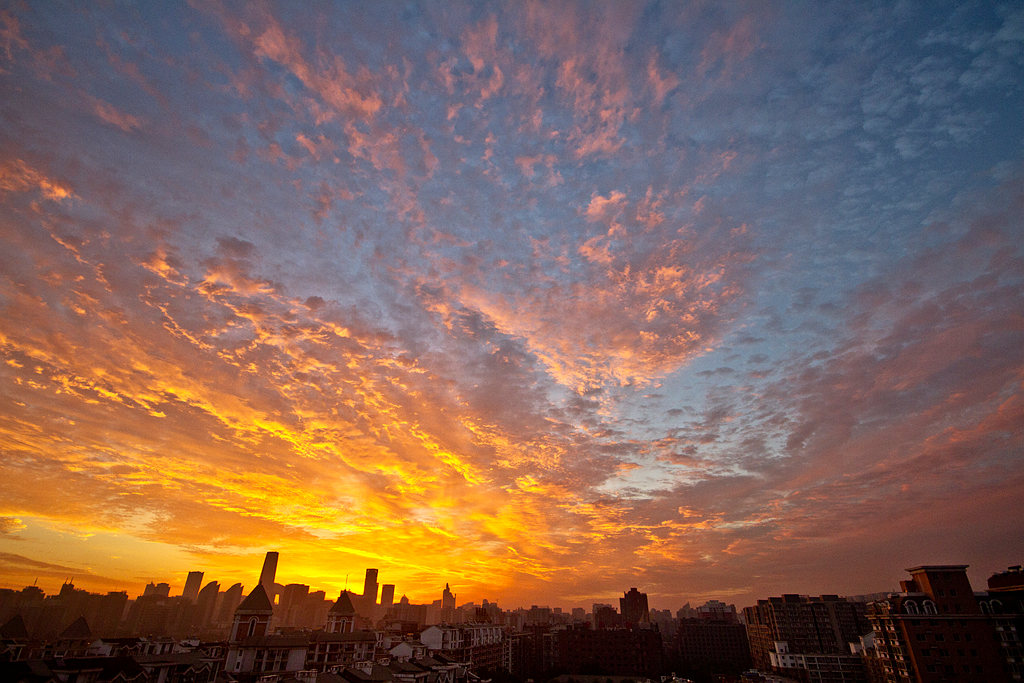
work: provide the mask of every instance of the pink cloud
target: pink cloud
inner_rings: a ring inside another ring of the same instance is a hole
[[[101,120],[120,129],[125,132],[130,132],[141,127],[142,123],[139,118],[124,112],[108,102],[95,98],[91,98],[93,107],[93,113]]]
[[[0,45],[7,62],[13,61],[15,50],[28,50],[29,46],[28,43],[21,33],[20,24],[17,17],[8,10],[0,11]]]
[[[584,212],[587,219],[591,222],[610,219],[612,214],[618,213],[625,204],[625,194],[619,191],[613,191],[606,197],[596,194],[593,195],[590,202]]]
[[[474,69],[474,78],[480,85],[479,97],[481,101],[488,99],[500,91],[504,83],[504,74],[498,63],[501,58],[498,53],[497,44],[498,23],[496,18],[492,15],[476,26],[467,30],[462,39],[463,49]],[[485,67],[490,63],[490,76],[485,76]]]
[[[695,70],[699,78],[717,74],[720,79],[728,79],[735,75],[736,70],[759,46],[755,28],[755,16],[748,14],[742,17],[726,31],[716,31],[709,36],[701,52],[701,60]]]
[[[659,69],[657,55],[655,54],[649,59],[647,70],[647,76],[649,84],[654,96],[654,101],[656,106],[661,106],[667,95],[678,87],[681,82],[679,78],[671,72],[664,76]]]
[[[305,46],[299,38],[288,33],[269,11],[254,12],[250,25],[220,10],[218,15],[234,36],[249,47],[257,58],[274,61],[286,68],[327,106],[331,117],[354,115],[364,120],[371,119],[383,106],[383,97],[374,90],[375,76],[362,67],[353,75],[339,56],[318,51],[312,63],[305,55]],[[250,89],[246,82],[236,82],[236,89],[245,93]]]

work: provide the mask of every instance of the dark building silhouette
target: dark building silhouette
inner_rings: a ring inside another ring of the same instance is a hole
[[[378,569],[368,568],[365,573],[362,600],[361,600],[366,609],[366,614],[363,616],[373,616],[373,608],[375,607],[377,600],[378,584],[377,579],[378,573]]]
[[[675,637],[675,652],[679,674],[697,681],[712,681],[716,675],[737,676],[752,666],[748,639],[745,625],[738,622],[733,613],[733,618],[686,618],[679,621]]]
[[[215,619],[215,623],[219,626],[231,624],[233,617],[235,611],[243,599],[244,588],[242,584],[236,583],[226,590],[221,596],[221,605],[217,612]]]
[[[187,576],[182,596],[186,600],[190,602],[195,602],[198,597],[204,575],[203,571],[190,571]]]
[[[593,630],[584,625],[554,631],[555,636],[553,669],[571,674],[625,676],[641,676],[655,679],[663,673],[664,665],[662,642],[658,631],[650,629],[615,629]]]
[[[220,593],[220,586],[219,582],[211,581],[198,593],[195,606],[193,620],[193,628],[189,631],[193,633],[198,633],[209,626],[213,620],[216,603]]]
[[[757,601],[757,605],[743,609],[752,661],[759,670],[815,681],[833,680],[854,681],[867,679],[861,657],[853,654],[850,645],[860,643],[860,638],[872,629],[865,616],[866,604],[832,595],[813,597],[787,594],[782,596]]]
[[[380,604],[384,611],[386,611],[391,608],[394,602],[395,588],[395,584],[385,584],[381,587]]]
[[[152,597],[165,598],[169,597],[170,587],[168,583],[151,583],[144,588],[143,596],[148,597]]]
[[[620,598],[620,608],[622,619],[625,625],[630,626],[638,626],[642,624],[649,624],[650,620],[647,594],[638,592],[637,588],[633,587]]]
[[[263,585],[268,597],[272,600],[275,588],[276,574],[279,557],[278,551],[270,551],[266,553],[260,576],[259,583]]]

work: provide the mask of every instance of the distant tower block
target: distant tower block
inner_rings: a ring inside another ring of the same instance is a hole
[[[394,602],[395,584],[384,584],[381,589],[380,600],[380,605],[386,609],[391,607]]]
[[[363,604],[371,611],[377,600],[378,583],[377,582],[378,570],[372,568],[366,570],[362,600]]]
[[[633,586],[628,593],[627,591],[620,600],[620,607],[622,618],[629,625],[634,626],[650,623],[650,617],[648,605],[648,597],[646,593],[641,593]]]
[[[192,571],[188,573],[183,592],[183,598],[188,601],[195,603],[197,599],[201,586],[204,575],[203,571]]]
[[[443,609],[455,609],[456,599],[456,595],[452,593],[448,583],[446,583],[442,596],[441,605]]]
[[[271,551],[266,553],[265,559],[261,573],[259,582],[265,589],[269,595],[273,595],[279,554],[277,551]]]

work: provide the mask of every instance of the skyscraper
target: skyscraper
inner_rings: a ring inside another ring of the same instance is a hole
[[[203,571],[192,571],[188,573],[183,592],[183,598],[188,601],[195,603],[197,599],[201,586],[204,575]]]
[[[370,613],[374,607],[376,605],[378,585],[377,580],[378,570],[374,568],[370,568],[366,570],[362,598],[362,602]]]
[[[620,599],[620,610],[623,620],[627,625],[636,626],[650,623],[647,593],[640,593],[634,586]]]
[[[395,584],[384,584],[381,589],[380,600],[380,605],[385,609],[389,609],[394,603]]]
[[[268,595],[273,595],[279,554],[277,551],[269,551],[266,554],[260,577],[259,583],[264,587]]]

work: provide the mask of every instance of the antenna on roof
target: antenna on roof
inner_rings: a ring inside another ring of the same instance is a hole
[[[349,580],[349,575],[347,572],[345,580],[345,589],[347,592],[348,578]]]

